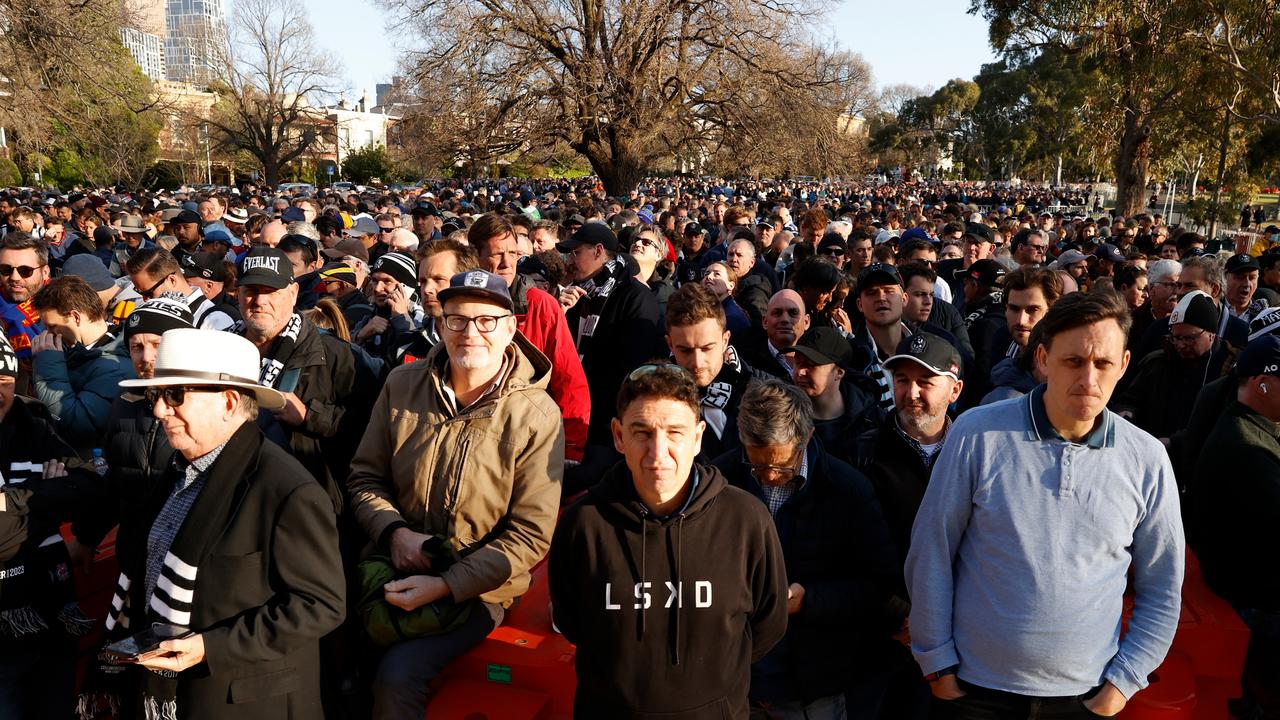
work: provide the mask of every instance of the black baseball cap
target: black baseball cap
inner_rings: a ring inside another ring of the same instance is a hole
[[[1273,335],[1266,335],[1250,341],[1241,354],[1234,369],[1241,378],[1250,378],[1260,375],[1269,375],[1280,376],[1280,337]]]
[[[215,282],[226,282],[226,269],[221,257],[210,252],[198,252],[184,255],[180,262],[184,278],[200,278]]]
[[[836,364],[841,367],[847,367],[853,360],[853,350],[851,344],[837,329],[829,327],[817,327],[806,331],[794,346],[781,350],[782,353],[794,352],[802,355],[812,362],[819,365]]]
[[[874,263],[863,269],[859,274],[856,282],[855,293],[860,295],[865,289],[885,285],[895,285],[902,286],[902,279],[896,267],[892,265],[881,263]]]
[[[601,245],[611,252],[617,253],[619,246],[618,239],[614,233],[607,225],[597,222],[583,224],[568,240],[556,244],[556,249],[562,253],[568,253],[580,246],[587,245]]]
[[[248,251],[241,262],[241,271],[237,282],[237,286],[254,285],[280,289],[288,287],[294,280],[292,267],[289,257],[282,251],[272,247],[258,246]]]
[[[203,225],[201,218],[195,211],[183,209],[174,216],[169,222],[169,224],[192,224]]]
[[[890,369],[896,361],[912,361],[924,367],[936,375],[945,375],[957,380],[961,380],[961,357],[957,349],[945,339],[932,333],[922,331],[913,335],[905,337],[900,341],[893,356],[884,361],[883,366]]]
[[[1245,253],[1234,255],[1227,260],[1225,266],[1225,272],[1229,274],[1249,270],[1261,270],[1260,264],[1256,258],[1249,254]]]
[[[703,234],[707,231],[702,226],[702,225],[695,221],[696,222],[690,222],[685,225],[683,229],[683,234],[687,236],[691,236]]]
[[[514,312],[514,306],[507,283],[502,277],[482,270],[474,270],[458,273],[451,277],[449,287],[437,292],[438,300],[442,303],[452,297],[459,296],[473,296],[480,297],[497,302],[510,311]]]
[[[959,277],[963,279],[971,279],[982,285],[990,287],[997,285],[1006,272],[1005,267],[995,260],[983,259],[975,262],[966,269],[959,271]]]

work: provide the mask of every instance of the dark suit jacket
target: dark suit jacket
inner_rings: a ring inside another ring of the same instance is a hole
[[[179,675],[178,705],[184,717],[237,720],[322,717],[318,640],[339,625],[345,616],[345,589],[333,506],[321,485],[292,457],[265,438],[254,423],[246,423],[235,433],[209,471],[206,489],[224,482],[236,485],[228,518],[188,517],[188,521],[217,523],[224,528],[207,556],[199,561],[191,626],[204,636],[206,661]],[[121,548],[121,563],[141,587],[145,564],[145,540],[142,548]],[[161,487],[148,499],[149,519],[159,512],[171,487]],[[131,602],[131,628],[143,622],[135,602]]]
[[[791,375],[783,365],[773,355],[767,346],[768,340],[763,332],[754,332],[742,346],[735,345],[740,351],[740,356],[749,369],[749,374],[759,379],[775,378],[791,383]]]

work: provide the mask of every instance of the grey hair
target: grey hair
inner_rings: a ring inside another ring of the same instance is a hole
[[[800,446],[806,444],[814,429],[813,407],[809,398],[796,386],[774,379],[764,381],[752,380],[740,401],[738,421],[739,438],[744,446],[759,447],[774,445]]]
[[[735,244],[746,243],[753,256],[757,254],[755,241],[752,238],[740,237],[733,240],[729,243],[729,249],[731,250]]]
[[[1225,279],[1223,266],[1217,257],[1209,255],[1187,258],[1182,264],[1183,271],[1190,268],[1199,268],[1203,270],[1205,283],[1218,287],[1218,293],[1214,295],[1215,300],[1219,298],[1225,285]]]
[[[287,225],[285,234],[295,234],[304,236],[318,243],[320,242],[320,237],[319,232],[315,225],[305,221],[295,221],[291,222]]]
[[[1182,264],[1176,260],[1166,259],[1161,259],[1151,264],[1148,270],[1148,278],[1150,283],[1158,283],[1167,281],[1170,277],[1181,274],[1182,270]]]
[[[239,391],[239,409],[242,417],[249,422],[257,422],[259,414],[259,404],[255,395],[250,391]]]

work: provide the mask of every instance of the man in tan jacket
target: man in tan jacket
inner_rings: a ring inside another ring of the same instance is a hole
[[[483,639],[501,621],[505,609],[529,587],[529,569],[543,558],[548,549],[559,503],[565,438],[559,409],[546,392],[550,370],[549,360],[518,333],[507,284],[500,277],[478,270],[456,274],[438,296],[443,305],[441,343],[423,360],[395,368],[388,378],[353,462],[349,485],[354,516],[382,552],[389,552],[395,567],[409,576],[386,585],[386,600],[408,611],[438,600],[476,603],[465,622],[449,633],[404,641],[390,648],[381,662],[375,682],[374,719],[423,717],[428,684],[447,664]],[[459,560],[434,570],[423,543],[451,544]]]

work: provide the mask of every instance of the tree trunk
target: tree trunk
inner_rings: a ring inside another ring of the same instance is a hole
[[[586,156],[596,174],[600,177],[607,195],[611,197],[624,197],[637,187],[643,175],[641,159],[635,156],[624,147],[614,146],[611,155],[606,156],[602,153],[588,152]]]
[[[1132,110],[1126,110],[1124,126],[1115,160],[1115,170],[1117,186],[1116,195],[1116,212],[1127,218],[1142,212],[1146,204],[1146,187],[1149,177],[1150,155],[1150,127],[1144,114],[1140,114]]]
[[[278,186],[279,172],[279,166],[275,163],[264,163],[263,168],[264,178],[266,186],[273,189]]]

